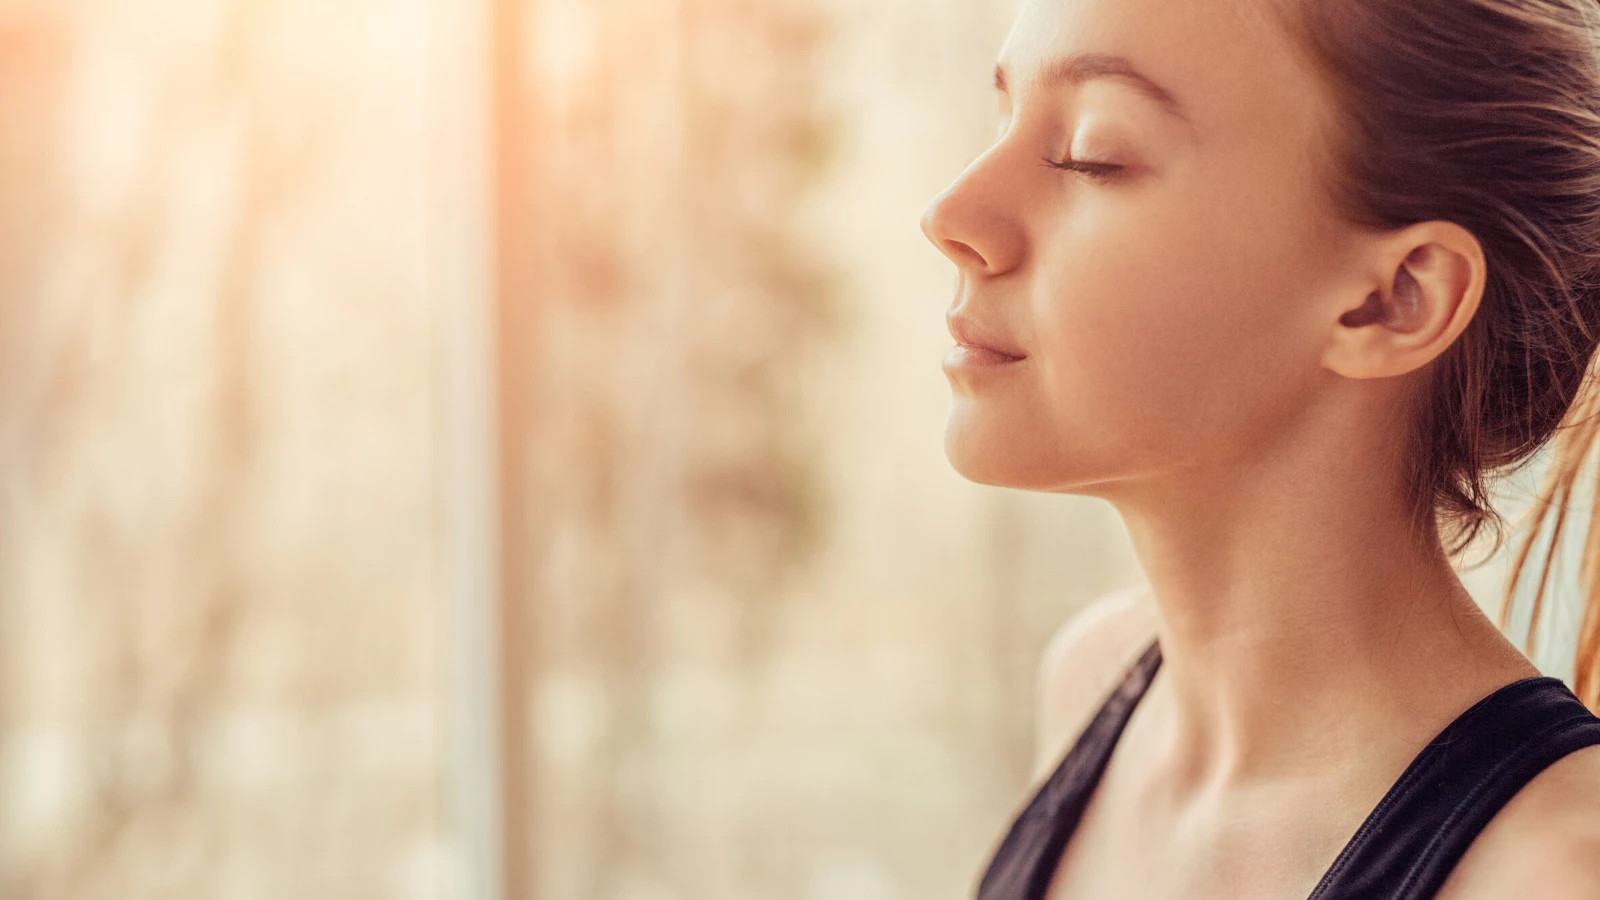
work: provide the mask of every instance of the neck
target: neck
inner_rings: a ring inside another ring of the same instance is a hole
[[[1273,449],[1252,460],[1236,460],[1202,477],[1192,473],[1132,495],[1111,498],[1123,516],[1159,608],[1164,673],[1157,681],[1167,715],[1167,757],[1184,782],[1236,781],[1359,757],[1372,759],[1374,745],[1387,744],[1404,760],[1451,718],[1494,687],[1538,671],[1497,631],[1461,584],[1433,529],[1413,529],[1401,487],[1372,478],[1371,455],[1353,451],[1347,440]],[[1368,460],[1360,470],[1350,460]]]

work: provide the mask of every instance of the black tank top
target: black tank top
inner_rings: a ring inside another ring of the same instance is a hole
[[[1416,756],[1340,852],[1307,900],[1422,900],[1433,897],[1468,846],[1499,809],[1536,774],[1568,753],[1600,742],[1600,722],[1558,678],[1534,675],[1498,688],[1458,716]],[[1161,663],[1159,644],[1154,642],[1130,668],[1054,771],[1015,819],[978,884],[977,900],[1043,900],[1057,865],[1126,724]]]

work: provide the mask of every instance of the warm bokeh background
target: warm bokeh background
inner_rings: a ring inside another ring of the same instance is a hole
[[[537,898],[541,900],[901,900],[964,897],[1029,778],[1032,667],[1052,628],[1088,599],[1139,577],[1114,513],[1097,502],[976,487],[953,474],[942,455],[944,318],[954,274],[916,227],[923,205],[991,139],[995,113],[988,75],[1017,2],[930,0],[0,0],[0,896],[12,900],[99,898]],[[1499,559],[1471,576],[1485,599],[1498,588]]]

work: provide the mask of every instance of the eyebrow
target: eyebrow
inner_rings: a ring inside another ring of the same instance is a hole
[[[1106,53],[1086,52],[1055,59],[1043,69],[1037,79],[1037,86],[1048,91],[1064,85],[1078,85],[1097,78],[1111,78],[1122,82],[1153,100],[1167,113],[1192,124],[1182,105],[1170,91],[1141,72],[1125,57]],[[994,87],[1005,93],[1008,87],[1003,65],[997,64],[994,71]]]

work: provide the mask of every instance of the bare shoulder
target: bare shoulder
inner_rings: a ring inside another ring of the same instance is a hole
[[[1036,734],[1034,776],[1036,781],[1050,771],[1104,699],[1156,634],[1156,608],[1147,584],[1140,584],[1102,595],[1066,620],[1047,643],[1038,665],[1036,687]]]
[[[1538,774],[1509,801],[1475,840],[1438,893],[1439,900],[1494,900],[1511,897],[1537,897],[1552,900],[1591,900],[1600,896],[1600,744],[1572,752]]]

